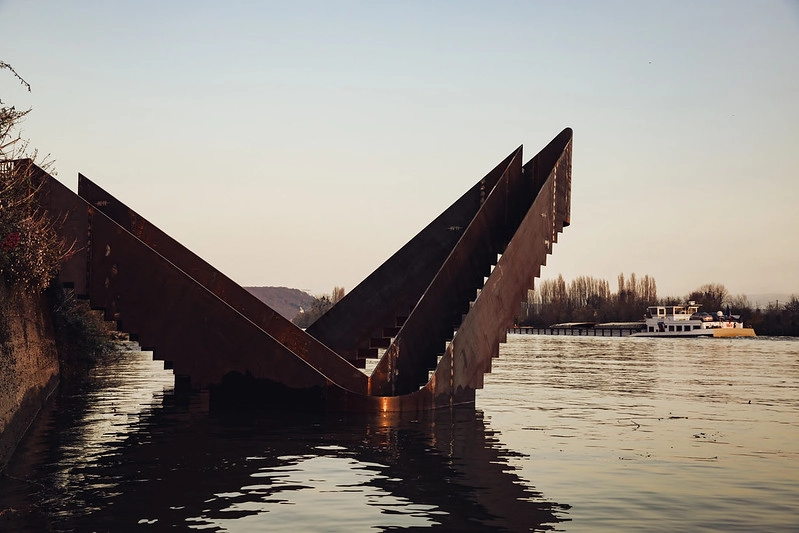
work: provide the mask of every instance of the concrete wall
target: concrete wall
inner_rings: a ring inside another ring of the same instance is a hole
[[[0,470],[4,467],[19,441],[41,408],[44,402],[58,384],[59,363],[48,306],[44,295],[31,293],[18,286],[8,286],[0,276]]]

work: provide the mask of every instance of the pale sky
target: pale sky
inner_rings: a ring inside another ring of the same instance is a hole
[[[614,291],[618,273],[654,276],[660,296],[682,296],[705,283],[723,283],[732,294],[799,293],[799,4],[796,0],[586,1],[312,1],[272,2],[0,0],[0,59],[10,64],[33,86],[30,94],[7,72],[0,72],[0,97],[5,103],[32,109],[22,132],[40,152],[52,154],[59,180],[75,190],[80,171],[242,285],[289,286],[320,294],[359,282],[521,143],[527,161],[566,126],[574,129],[572,223],[560,236],[542,278],[588,275],[609,280]]]

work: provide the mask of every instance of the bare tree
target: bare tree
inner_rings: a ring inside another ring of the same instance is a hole
[[[331,300],[334,305],[344,298],[345,294],[345,289],[342,287],[334,286],[331,296]]]
[[[705,311],[711,312],[721,310],[727,301],[729,295],[727,290],[722,284],[716,283],[709,283],[701,286],[688,294],[687,299],[690,301],[694,301],[702,305]]]
[[[345,291],[343,287],[335,286],[331,295],[326,294],[314,297],[314,301],[311,304],[308,310],[303,309],[291,320],[295,325],[302,328],[306,328],[324,314],[334,305],[344,297]]]

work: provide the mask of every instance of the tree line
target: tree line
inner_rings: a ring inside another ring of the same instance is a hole
[[[335,286],[331,294],[326,294],[315,296],[313,301],[308,309],[300,308],[299,312],[291,321],[300,328],[307,328],[320,317],[345,296],[345,290],[343,287]]]
[[[799,300],[795,295],[782,304],[773,302],[762,308],[753,305],[745,295],[731,295],[721,283],[707,283],[690,292],[684,297],[658,297],[655,279],[647,275],[640,277],[633,273],[627,276],[622,273],[617,278],[616,292],[612,291],[607,280],[582,275],[567,283],[560,274],[557,279],[541,280],[534,290],[530,290],[526,301],[522,302],[519,315],[516,320],[517,325],[544,327],[557,323],[576,322],[625,322],[642,320],[645,309],[651,305],[667,305],[680,304],[692,301],[702,305],[702,310],[713,313],[719,310],[740,316],[746,325],[753,327],[758,335],[782,335],[799,336]]]
[[[546,327],[556,323],[579,322],[626,322],[643,320],[644,310],[651,305],[674,305],[694,301],[702,306],[702,310],[712,313],[723,311],[739,316],[746,325],[754,328],[759,336],[799,336],[799,298],[793,296],[786,302],[771,302],[764,307],[755,306],[745,295],[731,295],[724,285],[719,283],[707,283],[693,290],[683,297],[658,297],[656,282],[652,276],[646,275],[640,277],[633,273],[627,276],[622,273],[617,276],[616,292],[612,291],[607,280],[586,276],[580,276],[568,282],[560,275],[555,279],[541,280],[534,290],[528,291],[527,301],[522,302],[515,324],[523,326]],[[302,309],[293,320],[296,325],[306,328],[346,295],[343,287],[334,287],[332,294],[316,296],[309,309]]]

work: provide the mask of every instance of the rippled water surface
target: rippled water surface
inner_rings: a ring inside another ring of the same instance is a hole
[[[255,413],[208,412],[206,396],[172,394],[172,376],[131,344],[96,370],[85,387],[61,393],[37,421],[0,480],[0,531],[387,531],[799,531],[799,341],[758,339],[649,339],[510,335],[478,395],[476,408],[411,419],[306,414],[281,409]]]

